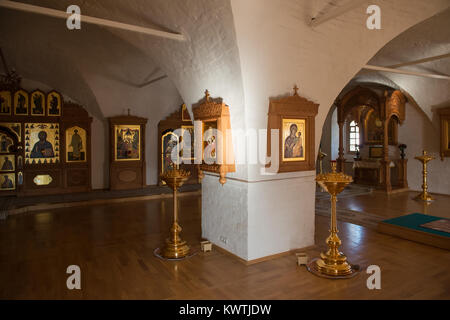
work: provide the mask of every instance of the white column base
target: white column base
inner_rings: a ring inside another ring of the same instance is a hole
[[[224,186],[220,185],[217,176],[205,174],[202,183],[202,236],[218,246],[247,261],[253,260],[295,249],[314,245],[315,215],[315,176],[313,171],[311,175],[284,179],[253,182],[246,182],[228,179]]]

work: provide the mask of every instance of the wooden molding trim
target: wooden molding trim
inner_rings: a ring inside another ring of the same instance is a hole
[[[12,215],[30,213],[37,211],[54,209],[74,207],[79,207],[91,205],[99,205],[115,203],[122,203],[136,201],[145,201],[170,198],[174,197],[171,192],[166,194],[158,194],[142,196],[127,197],[123,198],[107,199],[100,199],[81,201],[61,203],[46,203],[34,205],[18,208],[1,211],[7,213],[8,215]],[[177,197],[181,197],[197,195],[201,195],[201,190],[197,190],[195,191],[179,192]]]
[[[270,255],[263,257],[251,260],[246,260],[227,250],[213,243],[213,247],[217,249],[218,251],[230,256],[236,259],[242,263],[247,266],[267,261],[286,256],[295,254],[297,251],[302,250],[309,250],[314,248],[318,246],[314,245],[301,248],[291,250],[275,254]]]

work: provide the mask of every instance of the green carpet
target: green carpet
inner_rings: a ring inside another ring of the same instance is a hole
[[[431,229],[422,227],[420,225],[437,220],[443,219],[444,218],[417,213],[407,215],[390,219],[384,220],[381,222],[412,229],[424,232],[442,236],[450,238],[450,233],[445,232]]]

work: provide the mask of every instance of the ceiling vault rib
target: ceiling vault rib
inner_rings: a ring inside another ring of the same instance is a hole
[[[420,59],[413,61],[402,63],[397,64],[395,65],[387,66],[387,68],[396,68],[413,65],[429,62],[437,60],[445,59],[450,57],[450,53],[446,53],[448,54],[439,55],[431,57]]]
[[[365,3],[366,3],[370,2],[367,0],[350,0],[350,1],[343,5],[338,7],[336,7],[329,11],[321,15],[314,17],[311,18],[310,25],[311,27],[315,27],[339,16],[360,6]]]
[[[417,76],[438,79],[450,80],[450,76],[437,74],[426,73],[403,70],[401,70],[392,68],[377,66],[370,65],[366,65],[362,68],[365,69],[379,71],[395,73],[407,75]]]
[[[141,88],[145,87],[151,84],[159,81],[168,77],[167,75],[163,75],[158,77],[143,83],[138,85],[136,85],[136,87]]]
[[[81,22],[93,24],[112,28],[130,31],[173,40],[184,41],[187,39],[181,34],[168,32],[151,28],[138,26],[124,23],[116,21],[99,18],[85,15],[81,15]],[[39,14],[58,18],[67,19],[71,15],[63,11],[53,9],[44,7],[6,0],[0,0],[0,7]]]

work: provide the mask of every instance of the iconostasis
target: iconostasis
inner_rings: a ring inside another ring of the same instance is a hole
[[[47,93],[37,90],[30,92],[20,88],[16,90],[0,90],[0,195],[33,195],[78,192],[91,190],[91,179],[90,136],[92,119],[84,108],[72,103],[65,103],[60,93],[53,91]]]
[[[177,168],[189,171],[191,174],[189,180],[184,184],[193,184],[198,183],[198,174],[197,165],[194,164],[195,159],[194,154],[194,125],[191,119],[185,104],[183,104],[180,109],[173,113],[163,120],[158,123],[158,185],[165,185],[165,182],[161,180],[161,176],[165,171]],[[180,146],[183,141],[186,143],[182,149]]]

